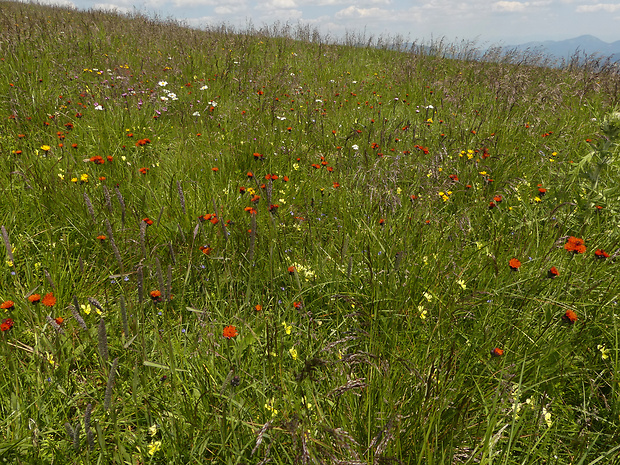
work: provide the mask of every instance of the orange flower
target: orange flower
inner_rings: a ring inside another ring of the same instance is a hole
[[[13,327],[14,323],[12,319],[10,318],[5,318],[0,325],[0,330],[3,332],[10,330]]]
[[[294,266],[290,266],[288,267],[288,271],[292,276],[296,271],[296,267]]]
[[[295,309],[301,309],[303,306],[302,302],[293,302],[293,305]]]
[[[552,266],[548,271],[547,276],[550,278],[554,278],[558,276],[559,274],[559,272],[555,266]]]
[[[90,161],[96,164],[101,165],[99,164],[104,164],[105,161],[102,156],[96,155],[97,156],[92,156],[90,159]]]
[[[566,243],[565,242],[564,248],[568,251],[581,254],[585,253],[586,249],[585,244],[583,239],[574,237],[575,236],[570,236]]]
[[[108,238],[104,235],[100,235],[95,238],[101,242],[103,242]]]
[[[200,246],[199,249],[204,253],[202,254],[209,255],[211,253],[212,249],[210,247],[206,246]]]
[[[154,290],[149,293],[149,294],[153,302],[161,302],[161,291],[157,290]]]
[[[10,310],[14,308],[14,302],[10,300],[6,300],[8,301],[4,301],[1,305],[0,303],[0,309],[9,310]]]
[[[62,317],[58,317],[53,320],[60,326],[64,322],[64,318]]]
[[[53,307],[56,303],[57,301],[55,297],[52,292],[50,292],[45,295],[42,300],[42,304],[45,306],[49,307]]]
[[[152,220],[147,217],[148,218],[144,218],[142,221],[146,223],[146,224],[150,226],[151,225],[153,225],[153,220]]]
[[[230,339],[238,335],[238,332],[236,331],[236,327],[232,325],[228,325],[230,326],[225,327],[223,331],[223,337]]]
[[[509,268],[510,266],[511,270],[516,271],[520,268],[521,264],[521,263],[518,259],[514,258],[512,258],[509,262]]]
[[[563,316],[562,315],[562,319],[566,322],[570,324],[572,324],[577,321],[578,318],[576,313],[575,312],[571,310],[567,310]]]
[[[33,294],[29,296],[28,297],[28,301],[31,303],[35,304],[40,302],[41,298],[40,294]]]
[[[262,311],[263,308],[262,305],[258,304],[253,308],[258,312]]]
[[[142,174],[147,174],[147,172],[148,172],[150,168],[146,167],[143,167],[139,169],[139,172]]]
[[[490,351],[491,355],[491,356],[498,357],[502,356],[504,354],[504,350],[496,347]]]
[[[610,255],[602,249],[597,249],[595,252],[595,258],[604,259],[609,257]]]

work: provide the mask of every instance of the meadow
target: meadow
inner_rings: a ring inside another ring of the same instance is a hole
[[[336,41],[308,27],[283,24],[240,30],[224,25],[197,31],[172,20],[0,1],[0,222],[2,239],[0,269],[0,460],[13,464],[584,464],[620,463],[619,309],[620,167],[619,67],[594,56],[552,64],[544,56],[478,49],[470,42],[402,45],[402,41],[351,34]]]

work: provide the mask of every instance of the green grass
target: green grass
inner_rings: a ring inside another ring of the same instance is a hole
[[[309,28],[282,25],[256,30],[193,30],[173,22],[0,1],[0,221],[6,253],[0,272],[3,330],[0,336],[0,456],[6,463],[351,464],[598,464],[619,462],[618,259],[619,252],[618,69],[604,60],[572,61],[553,68],[545,56],[479,53],[472,44],[396,47],[381,40],[351,35],[341,42],[326,40]],[[565,250],[570,235],[585,240],[585,254]],[[56,304],[30,303],[28,296],[53,293]],[[565,321],[568,309],[578,315],[575,323]],[[596,259],[595,250],[604,249],[610,257]],[[508,266],[512,258],[521,261],[517,271]]]

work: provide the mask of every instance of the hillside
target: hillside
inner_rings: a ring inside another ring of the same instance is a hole
[[[309,27],[280,25],[242,31],[223,26],[201,31],[171,21],[0,1],[0,248],[5,254],[0,275],[0,388],[0,457],[8,463],[246,464],[467,464],[616,463],[620,449],[620,414],[618,321],[620,234],[618,69],[595,60],[558,68],[545,67],[545,55],[508,53],[477,61],[475,49],[449,44],[403,49],[352,33],[340,42],[327,40]]]

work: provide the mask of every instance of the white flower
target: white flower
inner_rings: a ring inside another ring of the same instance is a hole
[[[548,411],[543,406],[542,411],[542,415],[548,427],[551,427],[553,422],[552,423],[551,417],[551,413]]]
[[[178,100],[178,98],[176,94],[171,92],[167,95],[173,100]]]
[[[216,107],[217,106],[217,102],[213,101],[209,101],[208,103],[207,101],[207,104],[213,107]]]
[[[352,145],[352,149],[356,151],[359,150],[359,146],[357,144],[353,144],[355,145]]]
[[[97,105],[93,108],[96,110],[99,110],[100,111],[105,109],[101,106],[103,105]]]
[[[207,90],[208,88],[208,86],[207,85],[203,85],[200,89],[201,90]]]
[[[169,100],[168,97],[164,96],[162,96],[159,98],[163,101],[167,101]]]
[[[282,116],[283,117],[277,116],[275,117],[281,121],[286,120],[286,117]]]
[[[164,87],[169,83],[166,81],[162,81],[164,80],[160,81],[159,80],[158,84],[160,87]]]
[[[194,111],[196,112],[192,113],[192,116],[200,117],[201,116],[199,111]]]

